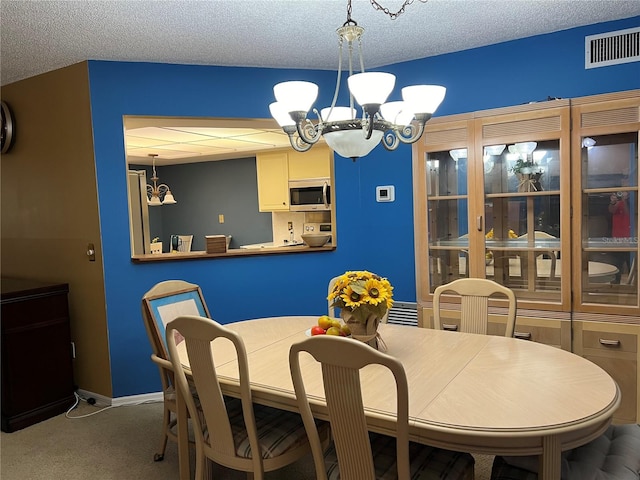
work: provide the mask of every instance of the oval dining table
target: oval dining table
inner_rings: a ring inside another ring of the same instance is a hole
[[[539,480],[560,480],[561,452],[585,444],[604,432],[620,402],[620,391],[614,380],[597,365],[579,356],[557,348],[521,339],[446,331],[391,324],[380,324],[379,332],[386,345],[386,353],[400,360],[406,372],[409,390],[410,439],[424,444],[460,451],[497,455],[539,455]],[[291,345],[308,337],[317,316],[287,316],[242,321],[225,325],[241,335],[245,343],[254,402],[293,411],[297,409],[289,368],[288,357]],[[370,430],[393,435],[395,420],[395,388],[392,377],[375,366],[368,366],[361,374],[365,410]],[[225,395],[239,396],[237,361],[227,341],[213,344],[217,374]],[[319,365],[309,357],[302,356],[301,366],[313,413],[319,419],[328,419]],[[179,422],[181,478],[188,478],[189,472],[184,405],[179,396]],[[188,368],[188,358],[183,343],[178,346],[181,362]]]

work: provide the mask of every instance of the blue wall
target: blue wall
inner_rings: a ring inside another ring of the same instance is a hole
[[[335,156],[338,249],[334,252],[139,264],[130,261],[126,174],[122,116],[127,115],[269,118],[268,104],[273,101],[272,86],[281,80],[304,79],[319,83],[321,97],[315,106],[329,105],[335,81],[335,72],[194,66],[90,61],[89,68],[102,241],[113,389],[114,398],[161,390],[156,368],[149,360],[150,349],[140,314],[140,298],[159,280],[178,278],[200,284],[213,317],[223,323],[257,317],[294,314],[319,315],[326,310],[326,284],[331,277],[348,269],[369,269],[389,278],[394,286],[394,297],[402,301],[416,301],[415,289],[411,146],[403,146],[391,154],[379,146],[368,156],[355,162]],[[447,96],[436,115],[453,114],[543,100],[550,96],[567,98],[640,88],[640,63],[584,70],[584,36],[640,25],[640,16],[620,21],[604,23],[446,55],[392,65],[385,69],[397,75],[399,81],[391,99],[399,99],[400,87],[415,83],[435,83],[447,86]],[[396,185],[396,202],[375,203],[375,185]]]

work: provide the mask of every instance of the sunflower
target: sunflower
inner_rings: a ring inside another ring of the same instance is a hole
[[[393,288],[388,280],[376,274],[366,271],[347,271],[337,279],[327,299],[331,301],[333,306],[351,311],[360,321],[364,322],[371,315],[375,315],[380,318],[393,306],[392,293]]]

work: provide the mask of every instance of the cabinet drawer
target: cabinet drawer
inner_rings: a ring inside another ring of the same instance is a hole
[[[635,353],[637,352],[637,336],[632,334],[627,334],[615,332],[607,332],[589,331],[587,330],[583,332],[582,344],[584,349],[594,349],[609,352],[613,351]]]
[[[561,332],[560,328],[556,328],[521,324],[516,323],[514,333],[514,337],[554,346],[561,347]]]

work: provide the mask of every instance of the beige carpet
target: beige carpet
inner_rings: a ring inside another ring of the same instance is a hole
[[[84,418],[69,419],[63,414],[19,431],[0,434],[0,479],[5,480],[111,480],[176,480],[178,476],[177,449],[175,443],[169,441],[164,461],[154,463],[153,456],[159,444],[162,407],[159,403],[111,408]],[[286,468],[266,475],[267,480],[312,480],[315,476],[310,456]],[[492,457],[478,455],[476,465],[476,480],[489,480]],[[246,475],[219,467],[215,467],[216,480],[245,480]],[[90,414],[101,409],[82,403],[68,415],[75,416]]]

